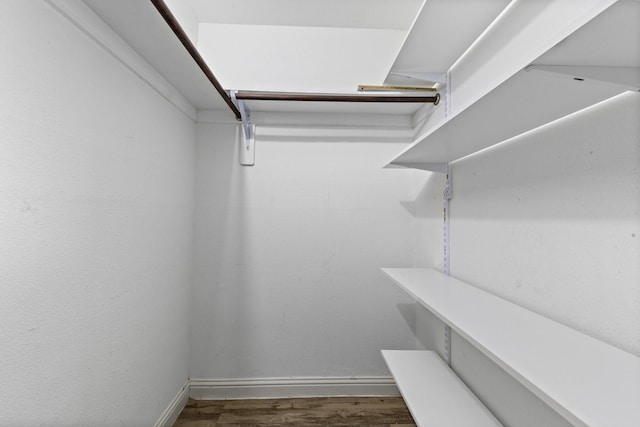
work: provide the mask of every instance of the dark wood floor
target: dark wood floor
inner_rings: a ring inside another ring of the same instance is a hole
[[[238,400],[190,400],[174,425],[181,427],[254,427],[295,426],[300,427],[323,426],[414,427],[414,422],[402,398],[390,397],[367,398],[356,397],[335,398],[282,399]]]

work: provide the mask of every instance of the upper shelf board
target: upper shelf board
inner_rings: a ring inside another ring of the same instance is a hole
[[[624,92],[624,88],[616,85],[604,84],[597,81],[578,81],[566,76],[557,76],[551,73],[533,69],[521,71],[464,111],[430,130],[406,150],[389,163],[392,165],[421,168],[421,164],[449,163],[486,148],[519,135]]]
[[[225,110],[232,119],[233,115],[224,101],[164,20],[160,14],[149,0],[129,0],[125,2],[94,0],[83,0],[89,7],[146,61],[179,91],[196,109],[209,110]]]
[[[412,26],[411,30],[407,35],[387,77],[387,81],[402,81],[397,79],[401,77],[418,73],[437,73],[444,74],[474,41],[480,35],[508,4],[510,0],[426,0],[423,5]],[[433,77],[423,77],[429,81],[433,81]]]
[[[597,426],[638,427],[640,423],[640,358],[456,279],[431,269],[392,268],[382,270],[398,285],[527,388],[571,422],[581,426]]]
[[[488,86],[485,96],[469,96],[481,90],[464,80],[465,90],[460,90],[459,73],[452,73],[449,104],[454,113],[420,134],[413,144],[391,161],[389,165],[429,169],[423,165],[451,162],[522,134],[629,90],[640,90],[640,2],[633,0],[620,0],[607,7],[609,2],[601,1],[597,7],[605,9],[578,27],[545,52],[520,65],[520,71],[504,77],[501,84]],[[513,37],[519,36],[514,25],[503,17],[484,40],[491,40],[494,44],[499,42],[497,34],[515,30]],[[508,14],[523,20],[529,12],[524,2],[522,7],[511,7]],[[477,59],[466,61],[476,65],[463,72],[465,76],[483,65]],[[485,61],[493,60],[491,54],[496,47],[489,49],[484,45]],[[561,9],[570,3],[556,3],[558,13],[571,11]],[[501,51],[509,49],[515,54],[519,51],[512,46],[504,46]],[[550,23],[559,18],[553,14],[546,16]],[[535,39],[536,32],[531,29],[528,39]],[[475,53],[464,58],[482,55]]]

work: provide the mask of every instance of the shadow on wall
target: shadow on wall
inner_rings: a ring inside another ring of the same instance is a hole
[[[248,171],[239,165],[238,146],[241,129],[238,125],[212,125],[204,123],[199,125],[196,177],[195,252],[195,269],[191,331],[191,378],[210,378],[212,373],[205,369],[215,360],[220,364],[221,377],[230,378],[236,377],[248,368],[255,359],[248,348],[243,348],[244,343],[250,342],[251,309],[248,288],[250,283],[246,267],[251,264],[253,258],[246,240],[251,233],[246,209],[247,185],[245,177]],[[236,349],[236,354],[229,358],[229,349]],[[216,126],[216,132],[211,132],[211,126]],[[211,139],[211,135],[216,135],[216,139]]]
[[[459,207],[455,212],[456,218],[493,219],[542,219],[551,218],[568,220],[579,219],[619,219],[637,217],[640,210],[640,145],[638,141],[640,133],[640,93],[627,92],[535,130],[453,163],[453,186],[454,196],[452,209]],[[472,204],[474,209],[465,209]]]
[[[400,201],[401,206],[415,218],[415,231],[412,244],[414,258],[413,267],[431,267],[443,270],[443,194],[447,177],[443,174],[424,171],[416,171],[417,187],[414,199],[410,201]]]
[[[453,198],[451,202],[451,267],[452,275],[520,305],[634,354],[640,354],[640,299],[640,266],[637,262],[640,251],[640,93],[627,92],[464,159],[453,164]]]
[[[416,311],[417,303],[397,303],[396,306],[402,317],[411,331],[415,335],[416,333]]]
[[[401,201],[400,203],[410,214],[416,218],[442,220],[443,210],[443,193],[446,179],[444,174],[428,172],[427,170],[418,172],[428,177],[421,184],[413,201]]]

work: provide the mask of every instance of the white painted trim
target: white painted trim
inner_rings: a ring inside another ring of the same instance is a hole
[[[165,99],[192,120],[196,120],[196,108],[170,83],[133,49],[110,27],[81,0],[45,0],[45,2],[108,53],[117,60]]]
[[[385,127],[376,128],[353,126],[323,126],[257,125],[255,135],[257,141],[277,141],[310,142],[318,141],[325,142],[386,142],[411,143],[413,136],[413,132],[412,128]]]
[[[411,127],[413,123],[410,114],[388,114],[366,113],[340,113],[318,112],[272,112],[252,111],[252,122],[257,124],[272,125],[306,125],[329,126],[348,126],[371,127]]]
[[[191,379],[190,397],[194,399],[207,400],[241,399],[260,398],[288,398],[311,397],[346,396],[400,396],[399,392],[392,377],[317,377],[299,378],[270,378],[248,379]]]
[[[175,397],[172,400],[154,425],[154,427],[171,427],[175,422],[186,405],[189,398],[190,380],[187,380]]]
[[[237,120],[229,115],[227,111],[215,110],[197,110],[197,116],[196,121],[200,123],[223,124],[235,124],[233,125],[241,124],[241,121]]]
[[[369,135],[377,135],[381,132],[393,133],[393,139],[401,139],[405,142],[412,142],[415,136],[414,125],[411,115],[389,115],[358,113],[351,114],[321,113],[264,112],[251,112],[252,123],[261,126],[273,128],[310,129],[323,129],[322,133],[330,132],[330,134],[343,135],[342,129],[357,129]],[[216,124],[239,124],[240,122],[231,117],[225,112],[217,110],[197,110],[197,122]],[[337,129],[337,132],[325,131],[328,129]],[[295,130],[287,132],[300,133]],[[274,131],[266,131],[271,135]],[[429,109],[433,107],[429,103]],[[410,140],[404,140],[409,136]]]
[[[358,115],[355,121],[352,117],[318,114],[309,115],[303,114],[266,114],[257,113],[252,115],[252,121],[256,126],[255,136],[257,141],[272,141],[311,142],[315,141],[330,142],[386,142],[411,143],[415,135],[415,131],[406,117],[402,120],[384,120],[380,123],[375,121],[381,117],[364,116]],[[229,118],[228,114],[213,110],[199,110],[197,114],[197,123],[204,123],[226,125],[240,125],[241,122]]]

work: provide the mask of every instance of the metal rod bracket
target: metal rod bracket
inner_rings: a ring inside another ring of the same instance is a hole
[[[251,112],[244,100],[236,98],[237,91],[231,91],[231,97],[232,99],[239,109],[242,123],[242,141],[240,145],[240,150],[239,154],[240,164],[244,166],[253,166],[255,163],[255,125],[251,123]]]

